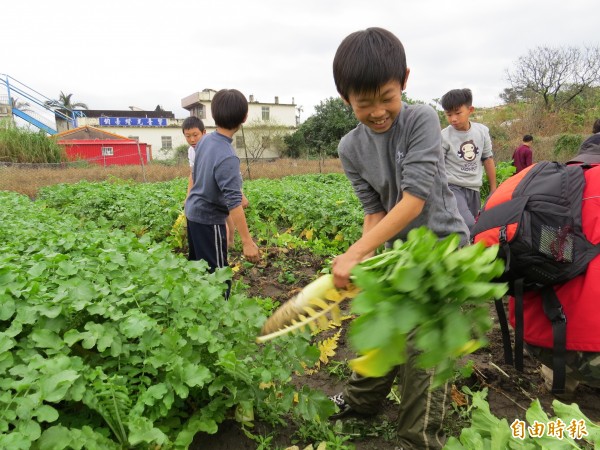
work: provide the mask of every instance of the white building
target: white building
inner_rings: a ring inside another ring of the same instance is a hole
[[[130,106],[130,110],[80,110],[82,117],[78,117],[76,126],[93,126],[114,134],[118,134],[147,144],[153,160],[169,160],[174,157],[174,150],[180,146],[188,146],[182,131],[183,119],[176,119],[172,112],[163,110],[147,111]],[[274,97],[274,102],[270,103],[259,102],[250,94],[248,118],[242,130],[236,133],[233,144],[239,157],[243,159],[277,158],[282,147],[283,136],[293,132],[297,127],[296,107],[293,97],[291,103],[280,103],[278,97]],[[211,113],[210,103],[217,91],[208,89],[189,95],[181,100],[182,107],[203,120],[208,133],[216,129]]]
[[[273,102],[260,102],[250,95],[248,99],[249,105],[248,118],[242,129],[235,134],[233,144],[239,157],[252,159],[267,158],[278,158],[283,136],[292,133],[297,127],[296,105],[293,97],[291,103],[281,103],[276,95]],[[218,91],[211,89],[204,89],[203,91],[192,94],[181,100],[181,106],[195,116],[200,118],[209,132],[215,129],[215,124],[211,112],[211,100]]]
[[[187,144],[181,128],[183,119],[176,119],[171,111],[145,111],[131,106],[131,110],[80,110],[82,117],[77,117],[76,126],[92,126],[108,132],[121,135],[131,139],[135,139],[146,144],[153,159],[160,160],[170,159],[174,157],[174,149]]]

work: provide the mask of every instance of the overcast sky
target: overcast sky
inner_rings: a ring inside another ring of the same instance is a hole
[[[384,27],[395,33],[404,44],[411,73],[406,94],[413,99],[429,102],[453,88],[469,87],[473,90],[475,107],[485,107],[501,104],[498,94],[507,86],[506,71],[518,58],[537,46],[581,46],[600,43],[598,0],[571,0],[558,2],[541,0],[382,0],[376,1],[334,0],[223,0],[217,1],[177,0],[33,1],[20,0],[3,3],[0,27],[0,73],[7,74],[50,98],[58,98],[60,92],[73,94],[72,101],[86,103],[90,109],[127,109],[132,106],[153,110],[158,104],[181,118],[189,114],[181,106],[181,99],[205,88],[236,88],[260,101],[273,102],[276,95],[281,103],[294,103],[303,107],[302,120],[314,112],[314,106],[329,97],[336,96],[331,67],[337,45],[351,32],[373,26]]]

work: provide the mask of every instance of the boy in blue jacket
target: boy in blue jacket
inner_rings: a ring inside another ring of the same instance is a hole
[[[203,138],[196,146],[192,177],[193,184],[185,203],[190,253],[189,260],[206,260],[212,272],[217,268],[228,266],[226,220],[230,217],[241,238],[245,258],[252,262],[257,262],[260,257],[259,251],[249,232],[242,204],[242,181],[240,173],[240,162],[232,146],[232,137],[245,121],[248,113],[248,103],[243,94],[235,89],[223,89],[216,93],[211,103],[211,110],[217,129]]]

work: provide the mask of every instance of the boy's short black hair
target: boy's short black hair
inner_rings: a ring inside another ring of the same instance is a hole
[[[239,91],[235,89],[222,89],[216,93],[211,102],[211,112],[216,125],[219,127],[231,130],[239,127],[245,121],[248,111],[248,102],[244,95]]]
[[[534,140],[532,135],[527,134],[523,136],[523,142],[532,142]]]
[[[592,132],[595,134],[600,132],[600,119],[597,119],[594,123],[593,125]]]
[[[198,128],[200,131],[204,131],[206,129],[202,120],[195,116],[188,116],[183,122],[182,127],[182,129],[185,133],[185,130],[190,130],[194,128]]]
[[[374,27],[352,33],[342,41],[336,52],[333,63],[333,72],[335,84],[338,92],[344,100],[349,101],[349,96],[352,92],[356,94],[377,92],[385,84],[391,81],[398,81],[403,87],[406,79],[407,68],[405,51],[401,42],[394,34],[387,30]]]
[[[473,100],[472,91],[466,87],[462,89],[454,89],[449,91],[441,97],[441,102],[442,108],[446,111],[452,111],[463,106],[471,107]]]

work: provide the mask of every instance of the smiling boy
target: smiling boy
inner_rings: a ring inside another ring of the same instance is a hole
[[[425,225],[442,238],[456,232],[465,244],[468,239],[468,231],[459,213],[455,199],[448,187],[441,145],[441,135],[438,115],[430,106],[402,104],[402,92],[406,86],[409,73],[403,46],[395,34],[380,28],[369,28],[349,35],[341,43],[334,58],[333,71],[336,87],[343,100],[351,106],[360,124],[341,139],[338,151],[344,169],[363,208],[364,213],[362,237],[343,254],[335,258],[332,265],[335,286],[342,287],[349,283],[350,271],[360,262],[371,255],[382,245],[391,245],[395,239],[405,239],[410,230]],[[332,418],[341,417],[349,413],[374,414],[380,409],[397,375],[400,383],[401,399],[399,417],[399,439],[404,449],[437,449],[443,446],[444,435],[441,426],[446,404],[446,388],[430,390],[433,373],[415,367],[415,355],[410,355],[407,362],[381,378],[365,378],[353,373],[344,392],[330,397],[340,410]]]
[[[470,89],[455,89],[445,93],[441,100],[442,106],[449,124],[442,132],[442,146],[444,153],[449,186],[456,198],[459,210],[469,229],[474,225],[476,217],[481,207],[480,189],[482,185],[482,175],[484,168],[488,178],[491,194],[496,188],[496,172],[489,129],[485,125],[471,121],[470,117],[474,110],[472,103],[473,97]]]

